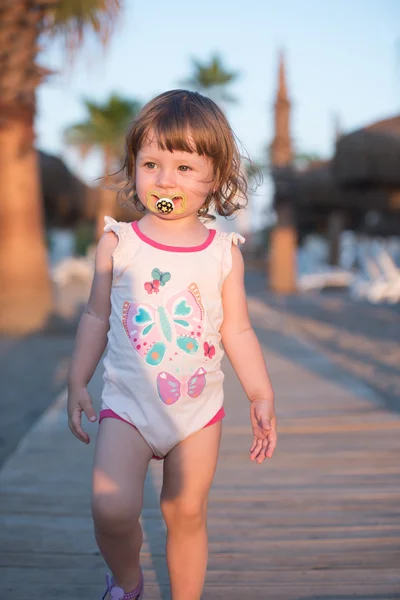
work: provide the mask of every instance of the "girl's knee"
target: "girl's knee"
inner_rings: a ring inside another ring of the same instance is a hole
[[[92,498],[92,514],[95,525],[98,529],[111,533],[125,532],[137,522],[140,516],[141,506],[128,502],[126,498],[117,494],[99,495],[94,494]]]
[[[207,500],[200,500],[197,498],[177,498],[172,500],[161,499],[161,511],[166,524],[168,528],[173,528],[188,531],[194,531],[204,527],[206,523],[207,509]]]

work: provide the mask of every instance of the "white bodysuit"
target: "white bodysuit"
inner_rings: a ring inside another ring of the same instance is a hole
[[[203,428],[223,406],[223,374],[220,367],[224,352],[219,331],[223,316],[221,293],[222,285],[232,266],[231,246],[245,240],[236,233],[222,233],[210,228],[208,239],[200,247],[172,247],[159,244],[142,233],[137,222],[124,224],[106,216],[105,231],[112,231],[118,236],[119,242],[113,254],[113,276],[108,350],[104,365],[104,385],[102,397],[102,409],[111,411],[137,428],[156,456],[163,457],[179,442]]]

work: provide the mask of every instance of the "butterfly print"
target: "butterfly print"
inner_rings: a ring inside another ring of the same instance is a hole
[[[136,302],[124,302],[122,321],[127,335],[134,350],[150,365],[155,366],[161,363],[165,356],[168,348],[168,344],[173,344],[187,354],[195,354],[199,348],[199,341],[203,333],[204,310],[199,291],[196,284],[192,283],[185,289],[171,296],[165,306]]]
[[[211,359],[215,355],[216,349],[215,351],[215,346],[212,344],[207,343],[209,342],[204,342],[204,356]]]
[[[200,368],[189,378],[184,378],[180,380],[168,373],[164,372],[159,373],[157,379],[157,388],[160,399],[162,400],[164,404],[171,405],[178,401],[182,397],[188,396],[192,398],[197,398],[202,392],[206,384],[206,369]]]
[[[159,291],[160,282],[156,280],[152,280],[154,281],[144,283],[144,286],[149,295],[153,293],[157,294]]]
[[[171,279],[171,274],[168,272],[162,272],[158,269],[153,269],[151,273],[153,280],[145,283],[144,286],[149,295],[153,293],[158,294],[160,289],[160,285],[163,286]]]
[[[171,278],[171,274],[168,272],[162,272],[158,269],[153,269],[151,275],[154,281],[152,282],[158,281],[161,286],[165,286],[165,285]]]

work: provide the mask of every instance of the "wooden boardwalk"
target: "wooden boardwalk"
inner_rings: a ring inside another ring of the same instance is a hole
[[[274,459],[261,467],[249,462],[248,453],[251,435],[248,404],[230,367],[226,366],[226,417],[219,465],[210,500],[209,515],[210,558],[203,600],[385,600],[400,599],[400,416],[383,409],[374,393],[361,382],[347,374],[307,343],[282,332],[278,315],[254,299],[250,299],[252,318],[262,343],[276,392],[280,434],[279,445]],[[89,510],[89,497],[92,450],[75,441],[67,427],[65,415],[65,394],[62,394],[6,463],[0,475],[0,569],[0,600],[99,600],[103,590],[104,568],[95,544]],[[142,558],[146,582],[146,600],[169,599],[164,556],[164,528],[158,507],[161,466],[153,460],[146,483],[143,525],[145,536]],[[97,374],[92,388],[97,395],[102,382]]]

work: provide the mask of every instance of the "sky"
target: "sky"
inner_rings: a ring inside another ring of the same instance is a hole
[[[101,174],[101,157],[95,154],[83,160],[73,149],[63,147],[62,135],[65,128],[86,119],[82,99],[104,100],[113,92],[145,102],[161,92],[183,86],[181,82],[192,74],[192,57],[206,63],[215,52],[219,54],[226,69],[239,72],[240,76],[229,90],[239,101],[227,109],[227,115],[240,141],[253,159],[261,161],[273,135],[273,106],[277,83],[278,54],[281,48],[285,54],[288,91],[292,103],[291,122],[293,144],[297,152],[318,154],[325,159],[332,155],[336,120],[344,133],[380,119],[400,113],[400,0],[282,0],[278,2],[270,0],[203,0],[199,2],[154,0],[150,2],[126,0],[122,17],[106,51],[90,41],[76,56],[73,65],[66,63],[65,54],[56,42],[46,45],[39,58],[41,64],[59,72],[40,87],[38,95],[37,144],[42,150],[61,156],[76,174],[89,182]],[[267,180],[259,191],[259,206],[272,192]]]

